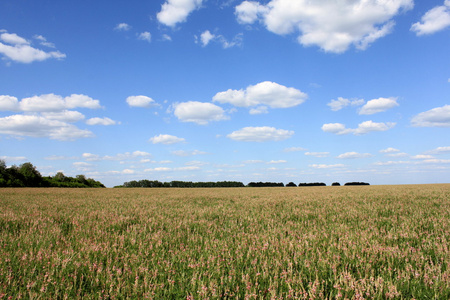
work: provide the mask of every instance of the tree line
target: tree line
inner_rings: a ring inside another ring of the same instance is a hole
[[[162,182],[155,180],[149,180],[146,179],[142,180],[135,180],[123,183],[123,185],[115,186],[115,188],[203,188],[226,187],[285,187],[297,187],[322,186],[326,186],[326,184],[322,182],[302,183],[297,184],[290,182],[285,185],[281,181],[280,183],[274,182],[251,182],[245,185],[241,182],[233,181],[205,182],[180,181]],[[361,182],[349,182],[344,185],[369,185],[369,183]],[[334,182],[331,186],[340,186],[340,183]]]
[[[138,180],[140,181],[132,180],[134,181],[125,182],[123,185],[115,187],[122,187],[129,188],[133,187],[148,188],[198,188],[202,187],[202,188],[225,187],[242,187],[246,186],[241,182],[231,181],[207,182],[203,182],[181,181],[161,182],[156,180],[150,181],[152,180]]]
[[[85,175],[78,175],[75,177],[65,176],[62,172],[58,172],[55,176],[42,176],[35,166],[29,162],[24,163],[19,166],[14,165],[8,168],[4,160],[0,160],[0,187],[59,187],[82,188],[102,188],[106,187],[102,183],[91,178],[86,178]]]

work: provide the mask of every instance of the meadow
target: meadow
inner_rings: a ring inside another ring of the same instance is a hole
[[[102,189],[10,188],[0,189],[0,299],[450,299],[450,184],[431,185],[248,188],[139,189]]]

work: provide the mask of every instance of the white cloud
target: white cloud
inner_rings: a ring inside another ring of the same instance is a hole
[[[126,23],[120,23],[113,29],[120,31],[128,31],[133,27]]]
[[[136,172],[133,170],[129,169],[125,169],[120,173],[125,174],[133,174]]]
[[[450,146],[445,146],[447,147],[439,147],[433,150],[427,151],[426,153],[430,154],[434,154],[438,155],[441,154],[450,153]]]
[[[360,123],[356,129],[352,129],[346,128],[344,124],[338,123],[330,123],[322,125],[322,131],[332,133],[339,135],[347,134],[352,133],[355,135],[361,135],[366,134],[370,132],[377,131],[385,131],[391,129],[397,124],[392,122],[382,123],[377,123],[370,120]]]
[[[161,10],[157,15],[157,18],[159,22],[167,26],[174,27],[178,23],[186,21],[187,18],[190,13],[201,6],[203,0],[166,0],[166,2],[162,5]]]
[[[245,1],[240,4],[241,5],[236,6],[235,10],[236,18],[237,16],[237,21],[241,24],[251,24],[261,18],[264,18],[265,15],[270,12],[270,11],[269,7],[267,7],[255,1]]]
[[[154,144],[166,144],[166,145],[178,143],[186,141],[184,140],[186,139],[166,134],[160,134],[160,135],[150,138],[150,141]]]
[[[374,99],[369,101],[359,110],[359,114],[362,115],[369,115],[385,111],[389,109],[399,105],[397,102],[397,98],[391,97],[389,98],[382,98]]]
[[[282,129],[277,129],[273,127],[263,126],[265,127],[246,127],[239,130],[233,132],[227,135],[228,138],[238,141],[253,142],[278,141],[284,140],[291,137],[294,133],[294,131],[290,131]]]
[[[103,118],[95,117],[87,120],[86,123],[88,125],[101,125],[105,126],[116,125],[117,123],[117,122],[109,118],[105,117]]]
[[[7,96],[0,96],[0,111],[4,110],[25,113],[22,115],[13,115],[1,119],[2,124],[0,129],[0,133],[16,136],[43,137],[60,140],[74,140],[79,138],[92,137],[93,133],[87,130],[80,129],[70,123],[74,123],[83,120],[85,117],[81,112],[69,110],[71,108],[85,108],[94,109],[101,108],[98,100],[95,100],[88,96],[80,94],[72,94],[71,96],[65,97],[53,94],[46,94],[44,95],[36,96],[25,98],[20,101],[15,97]],[[110,119],[105,118],[102,122],[110,122]],[[99,118],[94,118],[88,123]]]
[[[30,43],[25,39],[21,37],[14,33],[12,34],[6,32],[1,34],[0,35],[0,40],[9,44],[15,45],[28,44]]]
[[[64,122],[72,123],[77,122],[84,119],[85,117],[83,114],[77,111],[63,110],[64,111],[52,112],[43,112],[41,115],[47,119],[52,120],[56,120]]]
[[[0,156],[0,159],[6,161],[6,162],[15,161],[23,161],[27,160],[27,158],[22,156],[18,156],[14,157],[10,156]]]
[[[64,98],[66,108],[80,108],[97,109],[101,108],[99,101],[100,100],[95,100],[92,98],[86,95],[80,94],[73,94],[69,96]]]
[[[412,126],[421,127],[450,127],[450,105],[443,105],[445,106],[435,108],[424,112],[420,113],[412,118],[411,122]]]
[[[107,156],[101,156],[96,154],[88,153],[83,153],[82,156],[86,161],[118,161],[131,160],[143,157],[150,157],[151,155],[152,154],[142,151],[135,151],[130,153],[131,152],[120,153],[113,156],[105,155]]]
[[[220,43],[224,49],[230,48],[236,46],[240,46],[242,43],[242,34],[238,34],[234,37],[232,41],[228,41],[223,35],[219,35],[213,34],[208,30],[205,30],[200,36],[200,41],[202,46],[204,47],[208,45],[212,41]],[[199,39],[195,35],[196,40]]]
[[[222,108],[211,103],[207,103],[194,101],[190,101],[173,105],[175,106],[174,112],[175,116],[182,122],[192,122],[196,123],[200,125],[205,125],[212,121],[217,121],[229,119]]]
[[[0,111],[19,111],[20,109],[18,99],[15,97],[7,95],[0,95]]]
[[[408,155],[409,154],[402,152],[398,152],[400,153],[390,153],[386,154],[386,156],[391,157],[407,157]]]
[[[43,61],[52,58],[58,59],[62,59],[66,57],[65,54],[58,51],[54,51],[48,52],[32,47],[30,43],[25,39],[21,37],[14,33],[4,32],[0,34],[0,52],[4,57],[4,59],[8,59],[16,62],[25,63],[30,63],[36,61]]]
[[[400,151],[400,150],[390,147],[389,148],[383,149],[378,152],[382,153],[395,153]]]
[[[319,1],[299,0],[295,1],[289,0],[271,0],[265,6],[255,1],[244,1],[234,9],[238,22],[242,24],[252,24],[259,20],[269,31],[281,35],[285,35],[299,32],[298,42],[305,46],[317,45],[326,52],[344,53],[352,44],[359,49],[365,49],[373,42],[391,32],[394,24],[391,19],[401,11],[411,9],[413,5],[413,0],[402,0],[380,1],[371,0],[363,1],[345,1],[325,0]]]
[[[444,29],[450,26],[450,0],[445,0],[443,5],[434,7],[423,15],[420,22],[414,23],[411,27],[411,31],[415,32],[417,36],[432,34],[439,31]]]
[[[229,103],[235,106],[240,107],[263,106],[267,106],[273,108],[287,108],[296,106],[302,103],[307,99],[307,95],[299,90],[291,87],[287,87],[274,82],[266,81],[257,84],[248,86],[245,90],[232,90],[230,89],[226,91],[217,93],[213,98],[213,101],[221,103]]]
[[[261,106],[254,108],[250,109],[249,113],[253,115],[260,114],[267,114],[268,112],[268,107],[266,106]]]
[[[356,135],[361,135],[376,131],[386,131],[392,128],[397,124],[392,122],[382,123],[377,123],[370,120],[371,121],[366,121],[359,124],[357,128],[352,131]]]
[[[280,160],[274,161],[276,160],[272,160],[267,163],[268,164],[276,164],[287,163],[287,161],[285,160]]]
[[[150,32],[143,32],[138,35],[138,39],[141,40],[149,42],[151,42],[151,36]]]
[[[203,32],[200,37],[201,41],[203,47],[207,46],[211,40],[213,40],[216,36],[209,31],[210,30],[207,30]]]
[[[338,123],[327,123],[329,124],[325,124],[322,126],[322,130],[325,132],[327,132],[339,135],[346,134],[347,134],[353,131],[351,129],[347,129],[344,124]]]
[[[370,157],[373,155],[369,153],[368,153],[348,152],[341,154],[337,156],[337,158],[342,159],[352,159],[365,158]]]
[[[172,151],[171,153],[177,156],[186,156],[203,155],[208,153],[202,151],[196,150],[191,151],[179,150],[175,150],[177,151]]]
[[[306,151],[307,149],[300,147],[292,147],[284,149],[284,152],[295,152],[302,151]]]
[[[305,155],[310,156],[318,157],[322,158],[323,157],[327,157],[329,154],[329,152],[306,152]]]
[[[431,155],[428,155],[421,154],[413,156],[410,158],[415,159],[433,159],[435,158]]]
[[[333,164],[329,165],[325,164],[313,164],[308,166],[310,166],[310,167],[318,169],[322,169],[337,168],[341,168],[345,166],[344,164]]]
[[[162,36],[162,40],[165,41],[172,41],[172,40],[171,36],[167,35],[168,34],[163,34]]]
[[[41,35],[34,35],[33,38],[40,41],[40,44],[47,47],[51,48],[55,48],[55,44],[47,41],[47,39]]]
[[[130,107],[146,107],[157,106],[157,103],[151,98],[146,96],[140,95],[136,96],[131,96],[127,97],[126,101]]]
[[[19,102],[16,97],[6,96],[0,96],[0,110],[31,112],[60,112],[67,109],[74,108],[83,108],[96,109],[101,108],[99,101],[93,99],[88,96],[80,94],[73,94],[70,96],[64,98],[58,95],[52,94],[43,94],[45,95],[35,96],[23,99]]]
[[[72,165],[79,171],[85,172],[90,171],[93,169],[93,165],[85,162],[74,162]]]
[[[57,140],[73,140],[81,138],[93,137],[93,133],[87,130],[80,129],[73,125],[56,120],[52,120],[41,116],[33,115],[12,115],[4,118],[0,118],[0,133],[15,136],[44,137]]]
[[[374,165],[383,166],[395,165],[404,164],[411,164],[411,162],[409,161],[389,161],[385,162],[378,162],[374,163]]]
[[[327,104],[331,109],[333,111],[338,111],[345,107],[350,105],[355,106],[361,105],[364,104],[365,101],[362,99],[350,100],[342,97],[338,97],[338,100],[332,100]]]

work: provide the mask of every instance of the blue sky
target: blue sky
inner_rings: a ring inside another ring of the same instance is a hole
[[[318,1],[296,0],[248,1],[235,0],[73,1],[45,1],[3,0],[0,4],[0,157],[9,165],[31,161],[43,175],[53,175],[60,171],[69,176],[84,174],[111,187],[132,180],[238,181],[315,182],[333,182],[364,181],[374,184],[405,184],[450,182],[450,0],[415,1],[411,0],[324,0]]]

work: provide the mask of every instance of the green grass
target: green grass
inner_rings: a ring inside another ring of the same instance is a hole
[[[409,185],[404,186],[307,187],[301,188],[129,189],[0,189],[0,299],[225,299],[450,299],[450,185]]]

